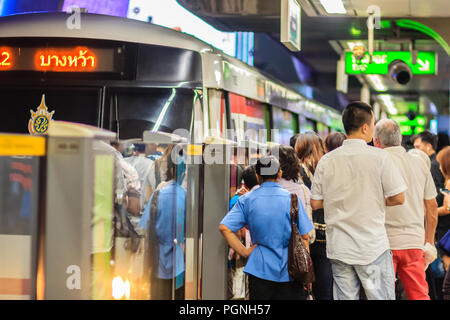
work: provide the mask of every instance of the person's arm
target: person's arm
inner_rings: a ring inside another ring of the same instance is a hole
[[[152,187],[147,185],[145,188],[145,198],[146,202],[148,202],[153,192]]]
[[[426,225],[425,226],[425,245],[427,242],[433,245],[434,243],[435,237],[435,233],[438,220],[437,207],[437,203],[435,198],[427,200],[427,199],[424,200],[425,214]]]
[[[400,205],[404,204],[405,200],[405,193],[403,192],[400,193],[393,196],[389,197],[386,198],[386,206],[393,206]]]
[[[136,193],[134,193],[128,192],[127,195],[126,200],[127,198],[127,210],[130,214],[135,215],[139,215],[140,213],[141,208],[140,207],[140,195]]]
[[[383,160],[381,170],[381,183],[383,190],[385,201],[386,206],[395,206],[404,204],[405,200],[405,191],[407,190],[407,186],[400,172],[401,172],[390,155],[387,151],[382,150]]]
[[[323,207],[324,191],[323,193],[323,182],[324,163],[323,158],[322,158],[317,165],[312,184],[311,189],[311,198],[310,203],[313,210],[316,210],[324,208]]]
[[[313,230],[314,230],[314,227],[307,213],[302,205],[299,205],[298,212],[298,218],[297,225],[302,238],[309,253],[309,235],[308,233]],[[298,199],[299,203],[300,204],[300,198],[299,200]]]
[[[225,238],[229,246],[242,257],[247,258],[251,253],[257,245],[258,244],[254,244],[251,248],[246,248],[239,239],[238,237],[233,231],[223,224],[220,224],[219,229],[219,230]]]
[[[439,207],[437,212],[438,214],[438,216],[443,216],[448,215],[450,214],[450,210],[447,209],[450,208],[450,196],[448,195],[444,195],[444,197],[443,206]]]
[[[322,209],[323,207],[323,200],[317,200],[311,199],[310,201],[312,209],[315,210]]]

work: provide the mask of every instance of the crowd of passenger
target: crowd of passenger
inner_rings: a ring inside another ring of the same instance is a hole
[[[426,131],[412,137],[410,141],[403,141],[399,125],[392,120],[384,119],[375,124],[375,117],[371,107],[363,102],[352,102],[343,111],[342,120],[346,134],[338,132],[331,133],[323,139],[313,131],[294,135],[288,144],[275,147],[266,155],[260,156],[255,164],[243,168],[239,185],[229,204],[229,211],[220,223],[219,229],[229,245],[230,299],[311,299],[322,300],[371,299],[392,300],[396,299],[429,300],[450,299],[450,278],[449,274],[450,254],[450,194],[450,148],[449,143]],[[117,160],[116,177],[115,236],[130,238],[129,249],[144,261],[149,274],[141,270],[139,277],[150,278],[151,299],[161,299],[184,298],[184,228],[186,201],[186,167],[183,161],[174,164],[173,157],[174,145],[136,143],[127,145],[114,143],[102,146],[112,152]],[[288,271],[288,252],[292,229],[291,218],[291,193],[298,198],[298,219],[295,223],[313,264],[312,276],[306,281],[296,280]],[[173,238],[180,240],[174,245]]]
[[[450,188],[450,147],[447,142],[438,146],[437,137],[426,130],[412,137],[409,149],[402,137],[399,125],[394,120],[384,119],[375,123],[375,116],[370,106],[362,102],[352,102],[343,110],[342,120],[346,134],[335,132],[329,134],[324,140],[312,131],[298,134],[290,138],[290,145],[283,145],[258,159],[256,164],[244,168],[242,184],[230,202],[230,209],[221,222],[219,228],[230,248],[230,260],[240,257],[246,260],[242,273],[234,273],[234,277],[247,278],[248,290],[233,290],[233,297],[253,299],[282,299],[353,300],[357,299],[382,300],[406,299],[411,300],[433,300],[450,299],[450,234],[450,197],[447,193]],[[296,280],[288,271],[288,249],[291,236],[291,193],[298,197],[298,220],[296,224],[313,263],[314,282]],[[243,281],[234,279],[232,285],[242,285]]]

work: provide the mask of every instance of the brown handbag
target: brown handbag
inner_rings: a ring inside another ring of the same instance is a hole
[[[288,250],[288,272],[291,277],[298,281],[300,281],[304,284],[311,283],[315,281],[314,271],[311,257],[304,243],[297,226],[298,216],[298,198],[296,194],[291,194],[291,205],[290,214],[292,230]]]

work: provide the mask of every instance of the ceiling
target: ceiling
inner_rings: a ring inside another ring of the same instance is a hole
[[[419,22],[431,28],[443,38],[444,43],[450,44],[450,0],[342,0],[347,11],[346,15],[328,14],[318,0],[298,0],[302,8],[302,50],[293,54],[323,77],[336,78],[336,65],[343,50],[348,50],[347,41],[361,41],[366,44],[368,38],[367,21],[367,9],[371,4],[380,7],[381,20],[391,20],[391,27],[375,30],[375,50],[409,50],[409,44],[412,40],[416,50],[429,51],[436,51],[438,55],[438,76],[415,75],[411,81],[405,86],[397,84],[385,76],[381,77],[382,81],[388,88],[387,93],[394,94],[395,101],[425,98],[432,100],[441,114],[448,114],[449,104],[450,58],[448,52],[430,36],[417,30],[396,26],[395,21],[407,19]],[[279,41],[280,17],[280,1],[254,0],[177,0],[181,5],[218,29],[225,31],[251,31],[269,34],[274,40]],[[359,95],[359,86],[353,81],[349,81],[350,100]],[[357,77],[360,82],[368,83],[373,93],[377,94],[376,88],[364,77]]]
[[[368,17],[367,8],[370,6],[375,5],[380,8],[381,17],[450,17],[450,1],[446,0],[343,0],[344,7],[348,10],[346,15],[351,16]],[[327,14],[322,8],[319,0],[300,0],[299,3],[306,6],[308,2],[315,7],[316,10],[320,12],[320,14]]]

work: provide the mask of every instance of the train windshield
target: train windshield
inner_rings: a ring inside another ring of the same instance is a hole
[[[111,95],[112,105],[111,130],[118,132],[120,139],[142,138],[143,132],[149,130],[155,132],[159,131],[171,133],[177,129],[182,129],[189,130],[191,122],[193,104],[195,96],[195,92],[191,89],[169,88],[148,88],[144,89],[136,88],[128,89],[115,89]]]
[[[9,87],[3,86],[0,89],[0,95],[2,98],[1,109],[0,126],[2,132],[21,133],[34,133],[39,134],[42,132],[33,132],[34,128],[29,126],[30,121],[42,114],[51,115],[51,120],[61,120],[87,124],[97,126],[99,118],[101,93],[100,88],[78,88],[56,87],[18,87]]]

